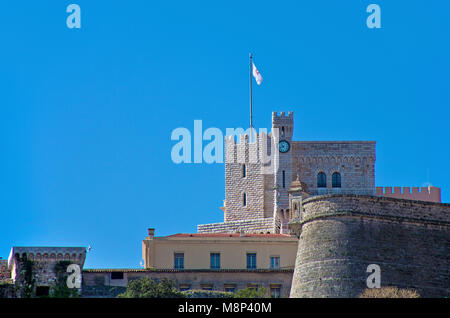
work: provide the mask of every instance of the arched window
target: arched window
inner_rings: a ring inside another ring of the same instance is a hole
[[[332,187],[335,188],[340,188],[341,186],[341,177],[340,173],[336,172],[332,174]]]
[[[245,178],[246,176],[246,166],[244,163],[242,166],[242,178]]]
[[[319,172],[317,176],[317,187],[320,188],[326,188],[326,174],[323,172]]]
[[[247,200],[246,193],[243,193],[243,206],[246,206]]]

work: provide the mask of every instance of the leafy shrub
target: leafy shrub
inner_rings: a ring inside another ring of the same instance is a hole
[[[359,298],[419,298],[420,296],[417,292],[416,290],[408,289],[400,289],[396,287],[383,287],[379,288],[365,289],[359,296]]]
[[[51,287],[51,289],[49,297],[54,298],[76,298],[81,297],[77,288],[69,288],[67,285],[67,279],[69,275],[67,272],[67,267],[72,263],[69,261],[58,261],[54,267],[54,271],[56,275],[56,279],[55,283]]]
[[[184,297],[189,298],[232,298],[234,297],[233,293],[229,292],[219,291],[199,290],[189,290],[181,292]]]
[[[166,279],[159,281],[147,277],[143,278],[129,281],[125,292],[116,296],[119,298],[182,298],[183,294],[177,290],[174,286],[173,282]]]
[[[268,297],[266,289],[263,287],[257,289],[255,288],[248,288],[239,290],[234,293],[234,298],[266,298]]]
[[[0,298],[4,298],[13,297],[14,295],[14,282],[13,284],[12,280],[0,280]]]

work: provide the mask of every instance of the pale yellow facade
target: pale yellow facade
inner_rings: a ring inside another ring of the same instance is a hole
[[[220,269],[247,269],[247,253],[256,254],[256,269],[271,269],[271,257],[279,258],[279,265],[278,269],[290,269],[294,268],[298,242],[297,238],[292,236],[280,234],[247,234],[243,235],[235,234],[213,234],[209,235],[195,234],[178,234],[164,237],[155,237],[152,235],[147,236],[143,243],[143,258],[145,262],[145,268],[166,269],[175,269],[175,254],[179,254],[183,255],[183,269],[211,269],[211,253],[220,254]]]

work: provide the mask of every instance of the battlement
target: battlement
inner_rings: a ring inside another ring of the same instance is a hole
[[[441,189],[433,186],[429,186],[427,187],[411,187],[376,187],[376,195],[379,196],[389,197],[403,199],[423,201],[441,203]]]
[[[254,135],[251,143],[248,134],[239,134],[237,143],[235,139],[235,135],[225,136],[225,162],[228,163],[259,163],[263,155],[263,151],[267,151],[268,147],[270,150],[270,144],[271,140],[267,133],[263,132],[255,133],[256,137]]]
[[[246,132],[249,132],[249,128],[248,130],[246,130],[244,134],[238,134],[240,135],[234,134],[225,136],[225,143],[228,144],[234,144],[238,145],[251,144],[257,142],[265,136],[267,138],[268,134],[261,131],[258,133],[255,128],[252,142],[250,142],[249,134]],[[237,137],[237,142],[235,138],[235,137]]]
[[[84,264],[85,259],[86,255],[86,248],[82,247],[12,247],[8,260],[9,267],[14,266],[20,257],[30,260],[38,262],[47,262],[51,261],[55,262],[64,260],[68,260],[82,264]]]
[[[288,112],[288,113],[287,117],[285,112],[281,112],[279,116],[277,112],[272,112],[272,127],[284,127],[289,130],[288,132],[291,136],[294,128],[294,112]]]
[[[281,120],[293,121],[293,112],[291,111],[289,111],[287,117],[285,113],[286,112],[280,112],[280,115],[278,115],[278,112],[272,112],[272,122],[276,121]]]

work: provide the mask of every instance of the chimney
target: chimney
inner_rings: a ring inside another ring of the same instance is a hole
[[[155,229],[153,228],[148,228],[148,234],[149,238],[153,238],[154,237]]]

